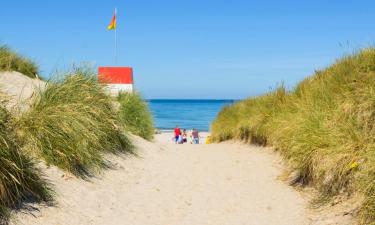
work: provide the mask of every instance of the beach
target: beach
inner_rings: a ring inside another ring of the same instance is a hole
[[[71,176],[52,166],[45,169],[46,175],[56,189],[56,202],[53,206],[32,205],[12,215],[12,224],[68,224],[73,225],[96,224],[131,224],[135,225],[196,224],[280,224],[291,225],[310,224],[307,218],[307,201],[294,189],[278,178],[284,169],[279,156],[268,149],[232,142],[216,144],[203,144],[197,145],[187,144],[177,145],[172,142],[172,133],[165,132],[155,135],[154,141],[149,142],[135,136],[131,136],[137,148],[137,155],[119,156],[108,155],[107,157],[113,168],[108,169],[98,176],[85,180]],[[209,133],[201,133],[202,138],[206,137]]]
[[[140,1],[98,1],[93,4],[70,0],[47,3],[41,1],[3,1],[0,49],[0,225],[50,225],[89,225],[103,224],[164,225],[375,225],[375,54],[373,25],[375,1],[353,2],[315,1],[163,1],[144,3]]]
[[[153,140],[149,141],[135,135],[130,135],[131,142],[135,145],[135,154],[104,155],[109,167],[94,176],[83,179],[52,165],[48,166],[40,160],[38,164],[54,191],[54,202],[48,204],[31,202],[12,212],[10,224],[69,224],[74,225],[97,224],[132,224],[136,225],[195,224],[229,224],[278,224],[292,225],[311,224],[315,225],[332,224],[352,224],[352,215],[344,212],[349,211],[339,207],[334,208],[330,207],[318,212],[310,209],[311,193],[293,188],[285,178],[285,162],[280,155],[270,148],[256,146],[236,141],[209,144],[205,145],[209,132],[200,132],[200,144],[175,144],[172,130],[163,130],[155,134]],[[36,89],[45,85],[43,81],[35,81],[16,73],[2,73],[0,81],[5,84],[12,83],[11,87],[2,90],[10,97],[9,109],[20,105],[23,111],[27,109],[27,101]],[[348,203],[348,209],[352,209],[354,204]]]
[[[289,185],[289,178],[285,176],[287,169],[286,163],[280,154],[271,148],[252,145],[236,140],[210,144],[205,144],[210,132],[200,132],[200,144],[174,144],[174,135],[171,130],[161,130],[149,141],[129,133],[130,141],[135,145],[135,154],[103,154],[109,167],[91,177],[81,178],[53,165],[47,166],[43,160],[35,159],[54,193],[54,201],[45,203],[24,202],[19,209],[13,209],[11,213],[10,224],[68,224],[73,225],[116,224],[149,225],[182,224],[223,225],[240,224],[321,225],[333,224],[348,225],[355,224],[352,213],[358,206],[358,201],[345,200],[343,205],[341,200],[315,210],[311,208],[310,201],[317,196],[310,188],[299,189]],[[3,93],[9,96],[7,107],[11,110],[15,107],[23,111],[28,110],[28,103],[37,89],[46,87],[43,81],[29,79],[18,73],[0,73],[0,82],[4,84]]]

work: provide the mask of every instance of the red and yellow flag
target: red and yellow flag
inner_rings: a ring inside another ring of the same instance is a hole
[[[116,12],[117,14],[116,10],[117,11],[115,8],[114,14],[110,23],[107,28],[109,30],[117,29],[116,28]]]

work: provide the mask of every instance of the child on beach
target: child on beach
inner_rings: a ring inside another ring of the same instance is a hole
[[[182,141],[183,143],[187,143],[187,134],[186,129],[183,129],[182,137]]]
[[[174,130],[175,140],[176,145],[178,143],[179,143],[180,140],[178,139],[181,139],[181,131],[179,127],[177,125]]]

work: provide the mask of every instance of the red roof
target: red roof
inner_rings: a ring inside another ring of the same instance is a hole
[[[100,83],[113,84],[133,84],[133,69],[130,67],[99,67],[98,70],[98,79]]]

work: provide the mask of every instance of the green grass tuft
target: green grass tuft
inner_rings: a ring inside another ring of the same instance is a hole
[[[357,193],[363,195],[364,200],[358,216],[360,224],[375,224],[375,97],[375,48],[369,48],[350,56],[345,57],[327,69],[320,71],[316,71],[315,75],[307,78],[303,81],[292,91],[286,91],[283,86],[262,96],[250,98],[223,109],[212,125],[212,136],[214,140],[219,141],[235,138],[258,144],[274,146],[277,150],[281,151],[292,167],[299,175],[295,180],[303,184],[315,186],[324,198],[329,198],[344,192],[348,194]]]
[[[0,108],[0,224],[7,223],[9,208],[17,208],[24,200],[31,201],[29,200],[38,201],[49,201],[52,199],[51,190],[49,186],[43,178],[42,178],[40,170],[35,166],[32,160],[21,153],[21,147],[14,134],[12,120],[9,114],[2,105]]]
[[[31,78],[37,78],[38,71],[38,67],[34,62],[30,60],[25,57],[18,54],[6,46],[1,46],[0,44],[0,71],[16,71],[21,73]]]
[[[120,104],[119,113],[119,119],[123,125],[125,129],[126,129],[134,134],[142,137],[150,141],[153,137],[154,131],[152,116],[148,107],[147,103],[143,100],[139,94],[119,93],[118,100]]]
[[[23,113],[17,122],[17,128],[19,136],[26,142],[26,151],[43,159],[48,163],[69,171],[78,176],[84,177],[107,165],[103,158],[103,153],[107,152],[116,153],[132,150],[132,144],[120,127],[113,106],[112,99],[106,94],[103,86],[97,82],[96,78],[93,72],[87,70],[79,69],[66,75],[64,79],[54,82],[48,82],[46,89],[36,96],[28,111]]]

